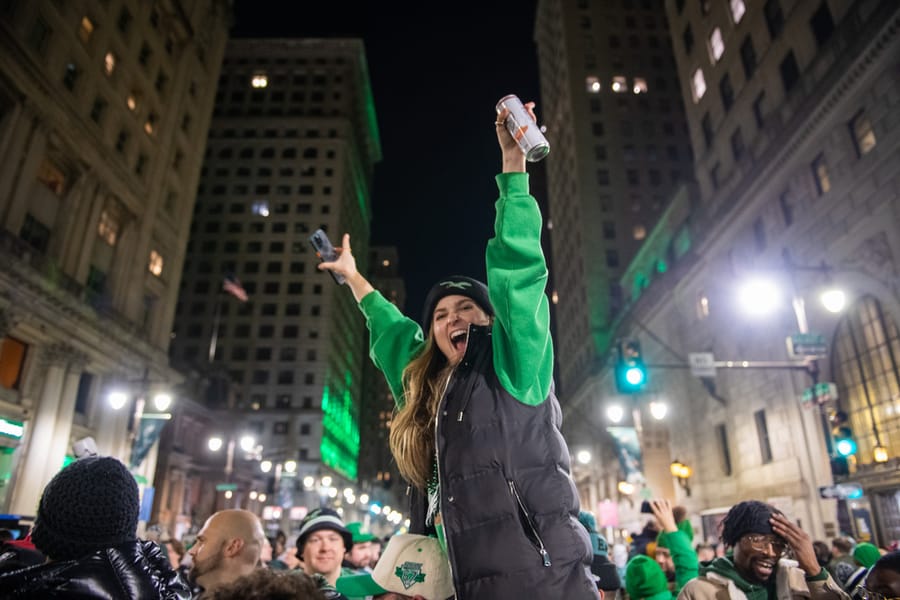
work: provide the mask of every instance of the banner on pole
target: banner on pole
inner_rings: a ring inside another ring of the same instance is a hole
[[[621,470],[626,481],[633,484],[642,484],[646,481],[643,473],[642,454],[635,427],[607,427],[607,431],[614,437]]]

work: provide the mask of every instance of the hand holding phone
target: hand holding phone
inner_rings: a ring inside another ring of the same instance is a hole
[[[333,262],[338,260],[338,253],[325,232],[321,229],[317,229],[310,237],[309,240],[317,255],[322,262]],[[344,284],[346,280],[344,276],[330,269],[329,272],[337,284]]]

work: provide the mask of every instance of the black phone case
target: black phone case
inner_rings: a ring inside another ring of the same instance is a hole
[[[310,237],[309,240],[317,255],[322,262],[334,262],[338,257],[335,248],[325,232],[321,229],[317,229]],[[341,284],[345,283],[345,277],[333,271],[328,271],[334,279],[336,283]]]

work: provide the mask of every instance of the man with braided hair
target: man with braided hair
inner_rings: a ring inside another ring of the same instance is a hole
[[[677,600],[801,600],[849,600],[848,596],[817,561],[811,538],[780,511],[767,503],[751,500],[738,503],[729,510],[721,525],[721,539],[727,550],[726,555],[699,567],[700,576],[684,585]]]

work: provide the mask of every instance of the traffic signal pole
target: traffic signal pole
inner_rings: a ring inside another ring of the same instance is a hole
[[[816,388],[819,374],[818,361],[814,359],[810,361],[742,361],[738,360],[716,361],[712,365],[717,369],[758,369],[804,371],[810,377],[813,393],[813,402],[817,405],[825,440],[825,447],[829,459],[834,458],[834,443],[828,416],[824,404],[818,402],[818,392]],[[648,370],[659,369],[689,369],[691,365],[680,363],[653,363],[645,365]]]

